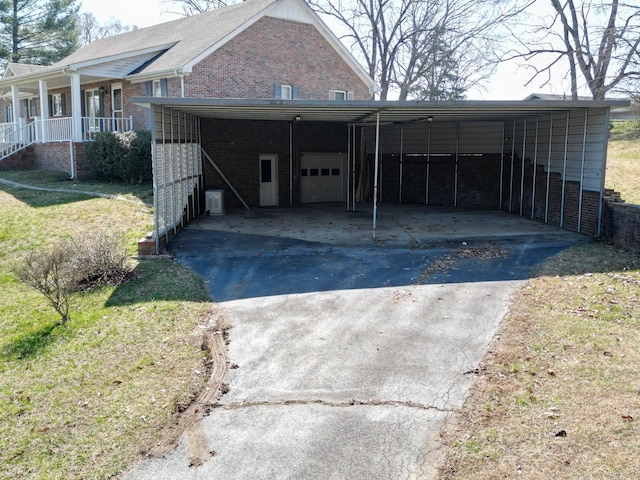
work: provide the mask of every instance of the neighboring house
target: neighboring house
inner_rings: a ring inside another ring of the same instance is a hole
[[[3,123],[0,127],[0,159],[32,144],[36,167],[69,171],[72,177],[85,175],[82,143],[91,140],[96,131],[151,129],[151,117],[148,110],[131,102],[133,96],[294,100],[369,100],[376,88],[375,83],[336,37],[303,0],[249,0],[228,7],[96,41],[49,67],[9,64],[0,82],[0,93],[4,102]]]

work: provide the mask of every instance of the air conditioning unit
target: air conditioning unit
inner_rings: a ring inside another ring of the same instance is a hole
[[[226,211],[224,205],[224,190],[205,190],[205,210],[207,215],[218,216],[225,215]]]

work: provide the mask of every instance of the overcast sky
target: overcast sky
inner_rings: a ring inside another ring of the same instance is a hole
[[[81,0],[82,7],[81,11],[92,12],[100,23],[104,23],[111,17],[117,18],[125,25],[132,25],[144,27],[180,18],[180,17],[167,11],[172,9],[169,4],[161,0]],[[487,92],[473,91],[468,92],[468,99],[493,100],[521,100],[531,93],[552,93],[561,94],[569,92],[569,86],[558,81],[556,86],[548,86],[541,88],[534,84],[525,88],[524,83],[528,80],[528,76],[524,70],[514,65],[499,66],[498,73],[487,83],[489,87]]]

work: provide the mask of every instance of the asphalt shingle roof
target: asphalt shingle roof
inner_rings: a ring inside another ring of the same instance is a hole
[[[165,52],[146,65],[140,73],[151,74],[177,68],[181,68],[278,0],[248,0],[237,4],[196,15],[128,32],[93,42],[60,61],[55,66],[64,66],[93,61],[98,61],[103,58],[117,56],[150,49],[171,46]]]

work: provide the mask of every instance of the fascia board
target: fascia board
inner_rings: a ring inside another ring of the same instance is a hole
[[[95,59],[74,63],[69,65],[68,68],[76,70],[83,68],[96,66],[101,64],[125,59],[137,56],[140,56],[148,54],[157,53],[167,50],[176,45],[176,42],[165,44],[147,48],[146,49],[136,50],[120,54],[102,57]]]

